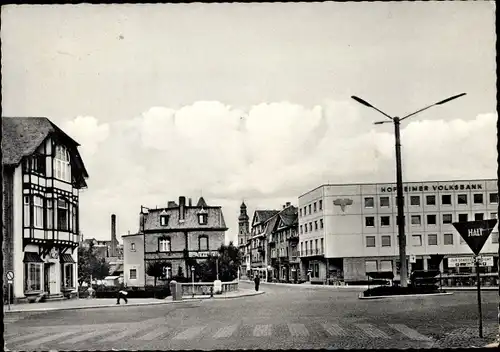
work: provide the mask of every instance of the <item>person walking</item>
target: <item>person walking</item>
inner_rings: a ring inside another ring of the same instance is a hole
[[[127,296],[128,294],[129,293],[125,290],[125,286],[123,282],[122,281],[118,288],[117,299],[117,304],[119,305],[122,298],[125,302],[126,305],[128,302]]]
[[[259,274],[257,274],[254,279],[255,286],[255,290],[257,291],[259,290],[260,278]]]

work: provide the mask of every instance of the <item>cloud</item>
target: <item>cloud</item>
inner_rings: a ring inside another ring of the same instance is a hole
[[[310,108],[287,102],[263,103],[247,109],[238,108],[212,101],[201,101],[181,108],[153,107],[132,119],[102,125],[94,117],[78,117],[65,127],[81,144],[90,172],[89,187],[82,196],[82,225],[97,236],[108,236],[110,213],[117,213],[119,232],[137,231],[139,205],[162,206],[181,195],[194,198],[194,203],[201,194],[209,204],[222,204],[230,238],[236,237],[238,208],[243,198],[251,210],[259,206],[279,209],[287,201],[297,204],[298,196],[323,183],[390,182],[395,180],[394,137],[392,125],[373,126],[370,120],[362,119],[358,108],[350,102],[327,102]],[[403,179],[408,181],[495,177],[496,165],[496,114],[484,114],[470,120],[410,120],[402,124]]]

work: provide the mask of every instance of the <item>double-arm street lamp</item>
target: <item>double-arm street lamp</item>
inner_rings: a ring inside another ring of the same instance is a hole
[[[404,217],[403,186],[402,178],[401,155],[400,132],[400,123],[407,118],[434,106],[443,104],[460,97],[466,95],[466,93],[461,93],[428,106],[412,113],[402,118],[390,116],[359,97],[352,96],[353,99],[361,104],[374,109],[390,119],[373,123],[376,125],[392,122],[394,123],[395,133],[396,165],[397,193],[397,207],[398,213],[397,220],[399,239],[400,267],[400,283],[402,287],[407,287],[406,244],[406,239],[404,230],[405,224]]]

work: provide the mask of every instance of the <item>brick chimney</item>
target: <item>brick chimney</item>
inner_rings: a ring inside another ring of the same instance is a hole
[[[117,215],[113,214],[111,216],[111,237],[110,256],[112,257],[116,256],[116,246],[117,242],[116,235],[116,216]]]
[[[186,199],[184,196],[180,196],[179,199],[179,220],[180,222],[184,222],[185,218],[185,213]]]

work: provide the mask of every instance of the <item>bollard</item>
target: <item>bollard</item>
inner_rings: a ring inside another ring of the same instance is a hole
[[[174,301],[179,300],[178,297],[178,286],[176,281],[174,280],[173,280],[169,282],[170,290],[172,296],[172,300]]]

